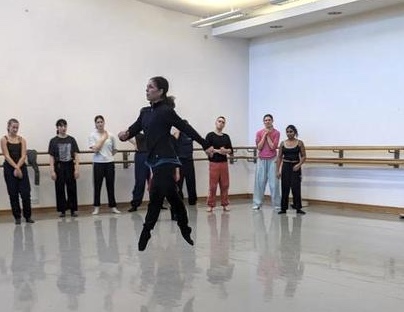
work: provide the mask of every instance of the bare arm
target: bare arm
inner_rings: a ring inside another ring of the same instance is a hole
[[[74,175],[75,179],[78,179],[79,177],[79,167],[80,163],[79,159],[79,155],[78,153],[74,153]]]
[[[300,169],[303,164],[306,160],[306,152],[305,147],[303,141],[298,140],[298,145],[300,148],[300,159],[299,163],[296,164],[293,168],[294,171],[296,171]]]
[[[105,142],[108,138],[109,136],[107,131],[104,131],[101,136],[100,139],[95,142],[90,148],[92,151],[97,152],[101,150]]]
[[[279,147],[279,151],[277,161],[277,177],[280,178],[281,176],[281,168],[283,160],[283,142],[282,142]]]

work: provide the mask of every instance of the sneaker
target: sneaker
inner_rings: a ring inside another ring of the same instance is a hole
[[[94,212],[93,210],[92,215],[98,215],[99,213],[99,207],[94,207]]]
[[[230,207],[228,206],[223,206],[223,210],[227,212],[231,211],[230,210]]]
[[[307,213],[303,211],[304,210],[299,209],[295,212],[298,214],[306,215],[305,214]]]
[[[78,217],[78,214],[75,212],[71,212],[71,217]]]
[[[31,224],[36,222],[30,218],[27,218],[26,221],[26,223],[31,223]]]
[[[137,207],[136,206],[132,206],[129,210],[128,208],[128,212],[133,212],[137,211]]]
[[[261,209],[261,207],[257,205],[254,205],[252,208],[252,210],[257,210]]]
[[[114,208],[111,208],[111,212],[117,214],[121,214],[121,210],[120,212],[116,207],[112,207]]]
[[[213,211],[213,207],[209,207],[205,210],[208,212],[212,212]]]
[[[281,210],[277,213],[280,214],[286,214],[286,210]]]
[[[138,244],[138,250],[140,251],[144,251],[146,248],[148,242],[151,237],[150,231],[145,228],[143,228],[143,229],[140,236]]]
[[[21,219],[15,219],[15,223],[16,225],[20,225],[21,223]]]
[[[65,212],[61,212],[59,215],[60,218],[64,218],[65,216]]]

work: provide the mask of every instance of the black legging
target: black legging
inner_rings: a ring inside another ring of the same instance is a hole
[[[149,230],[153,229],[158,219],[161,207],[162,207],[165,196],[170,204],[173,211],[177,218],[177,223],[180,228],[184,228],[188,226],[188,218],[185,206],[177,190],[177,185],[174,177],[175,169],[175,164],[165,164],[157,167],[153,168],[153,176],[150,189],[150,199],[144,225],[145,229]]]
[[[293,171],[293,167],[297,164],[296,163],[284,162],[282,164],[281,187],[282,191],[281,208],[283,210],[287,210],[288,206],[289,196],[290,190],[292,190],[294,208],[298,210],[302,209],[301,196],[301,169],[297,170],[298,171]]]

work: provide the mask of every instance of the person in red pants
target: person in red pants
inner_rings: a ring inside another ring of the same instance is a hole
[[[225,117],[219,116],[216,120],[215,124],[216,126],[215,130],[207,134],[206,139],[210,146],[213,146],[213,152],[209,154],[209,193],[207,203],[208,206],[207,211],[211,213],[216,205],[216,195],[217,187],[219,184],[221,196],[221,204],[225,212],[230,210],[229,205],[228,193],[229,189],[229,180],[228,159],[227,155],[233,154],[232,144],[229,135],[222,133],[226,123]]]

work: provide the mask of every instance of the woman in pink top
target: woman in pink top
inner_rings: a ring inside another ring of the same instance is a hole
[[[270,191],[272,207],[280,207],[280,190],[276,172],[277,149],[279,144],[280,132],[273,127],[273,118],[271,114],[266,114],[263,118],[265,128],[260,130],[256,133],[256,143],[258,154],[255,177],[254,193],[253,198],[253,209],[256,210],[260,209],[263,203],[266,185],[268,183]]]

